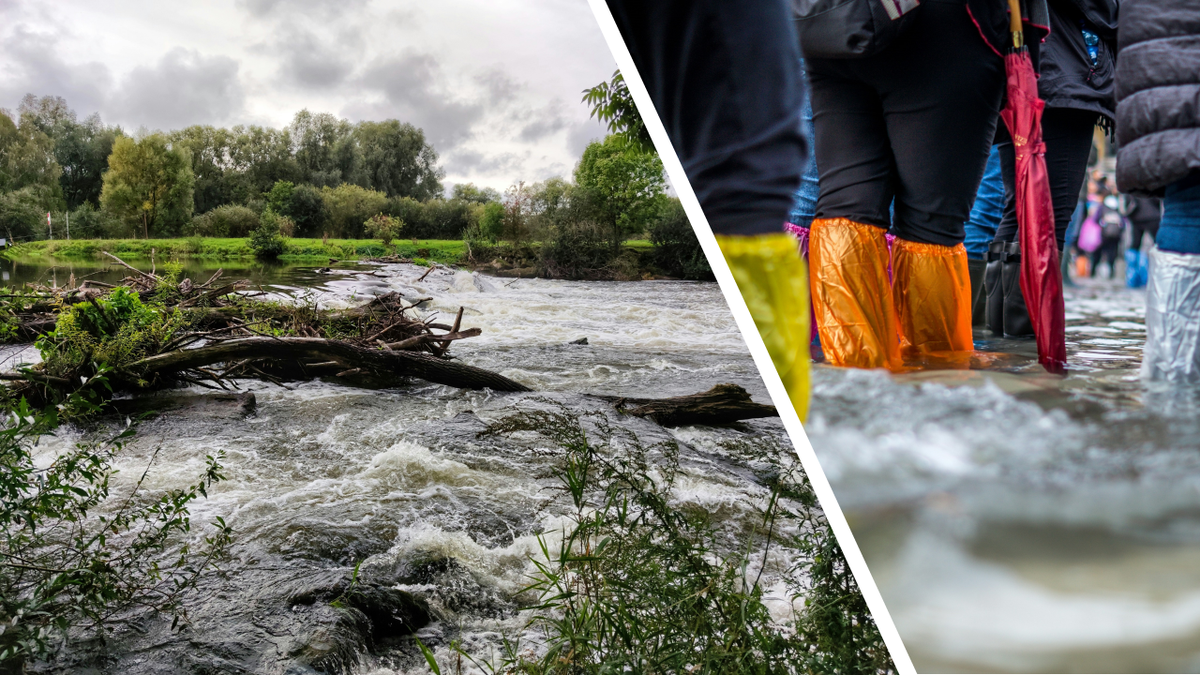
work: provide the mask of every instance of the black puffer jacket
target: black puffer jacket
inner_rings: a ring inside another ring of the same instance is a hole
[[[1096,112],[1101,124],[1110,130],[1115,116],[1116,103],[1114,93],[1115,55],[1117,44],[1116,24],[1118,7],[1116,0],[1049,0],[1049,10],[1051,31],[1041,47],[1041,65],[1038,83],[1039,94],[1049,108],[1070,108]],[[1097,60],[1094,65],[1089,55],[1082,30],[1085,27],[1099,36]]]
[[[1160,195],[1164,187],[1200,170],[1200,2],[1196,0],[1124,0],[1119,37],[1120,54],[1117,71],[1118,124],[1117,187],[1124,192]]]

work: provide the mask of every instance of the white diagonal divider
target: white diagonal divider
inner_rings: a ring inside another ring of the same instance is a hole
[[[899,673],[903,675],[915,675],[916,671],[882,599],[879,591],[805,432],[729,268],[710,229],[701,207],[605,0],[589,0],[590,5],[633,99],[643,117],[646,127],[704,251],[751,354],[845,556]]]

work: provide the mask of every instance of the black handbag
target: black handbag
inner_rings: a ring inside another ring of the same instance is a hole
[[[890,44],[913,23],[918,14],[919,0],[792,0],[796,26],[801,49],[806,58],[860,58],[877,54]]]

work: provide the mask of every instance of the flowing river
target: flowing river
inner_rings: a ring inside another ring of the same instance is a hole
[[[1109,281],[1090,280],[1066,291],[1069,375],[1064,379],[1047,375],[1034,364],[1032,343],[989,339],[976,332],[978,348],[1011,356],[987,371],[931,371],[901,376],[818,367],[807,432],[919,672],[1195,672],[1200,670],[1200,401],[1195,392],[1149,390],[1137,377],[1144,336],[1144,294]]]
[[[450,318],[463,305],[463,327],[481,327],[483,336],[454,343],[451,353],[463,362],[500,372],[536,390],[528,395],[469,391],[417,382],[383,390],[359,389],[318,381],[282,386],[246,381],[258,404],[254,413],[204,397],[201,389],[166,392],[151,399],[166,412],[142,423],[136,439],[120,457],[119,487],[127,487],[159,447],[150,490],[187,486],[202,472],[204,456],[224,450],[226,479],[193,507],[195,529],[221,515],[235,530],[235,543],[226,576],[209,578],[186,604],[189,618],[183,631],[171,633],[168,620],[137,616],[120,624],[108,646],[76,646],[59,664],[64,671],[132,674],[176,672],[308,673],[312,664],[346,663],[352,672],[374,675],[428,671],[411,641],[374,645],[373,653],[347,657],[336,616],[313,596],[340,583],[360,561],[363,573],[426,599],[436,618],[417,635],[448,662],[452,638],[482,657],[525,623],[513,597],[527,582],[539,532],[552,532],[564,514],[545,451],[546,441],[530,436],[479,438],[485,425],[521,410],[550,407],[584,415],[598,410],[648,443],[670,438],[682,443],[682,473],[673,495],[676,505],[705,509],[734,530],[754,518],[768,491],[756,478],[765,464],[789,464],[795,454],[778,419],[758,420],[728,428],[684,427],[669,430],[640,419],[615,416],[606,402],[584,394],[660,397],[697,393],[723,381],[743,385],[759,402],[770,402],[717,284],[681,282],[581,282],[496,278],[442,268],[417,281],[425,268],[398,264],[319,273],[308,267],[279,267],[255,273],[265,291],[331,306],[348,305],[391,290],[430,300],[421,311]],[[96,266],[25,268],[6,270],[10,282],[115,275]],[[776,551],[764,577],[774,608],[786,613],[785,589],[772,575],[788,566],[787,551]],[[49,454],[86,434],[69,430],[42,443]]]

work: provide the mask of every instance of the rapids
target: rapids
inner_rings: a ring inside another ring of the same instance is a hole
[[[539,533],[553,533],[564,512],[544,451],[546,442],[536,438],[477,438],[486,424],[523,409],[561,406],[576,414],[612,409],[588,394],[665,397],[700,392],[721,381],[740,384],[762,403],[770,400],[716,284],[683,282],[580,282],[494,278],[442,268],[416,283],[424,268],[400,264],[321,274],[296,266],[256,272],[265,292],[337,307],[390,291],[429,300],[420,311],[449,318],[464,305],[464,327],[482,327],[482,337],[456,342],[450,353],[464,362],[500,372],[537,390],[529,395],[474,392],[416,382],[382,390],[356,389],[319,381],[281,387],[259,382],[243,383],[257,398],[257,412],[247,417],[235,406],[191,405],[202,389],[166,392],[150,398],[173,409],[146,421],[120,460],[117,493],[139,474],[156,448],[161,448],[150,489],[185,486],[196,479],[206,455],[224,450],[226,479],[193,507],[195,537],[218,515],[234,527],[236,544],[223,576],[210,577],[186,604],[189,620],[181,633],[168,631],[169,619],[138,615],[121,623],[106,648],[90,642],[70,649],[59,662],[60,671],[133,674],[174,672],[308,673],[312,664],[342,663],[357,673],[429,672],[411,640],[375,645],[374,654],[347,654],[344,624],[313,596],[345,579],[359,562],[364,577],[428,601],[437,618],[417,634],[445,660],[452,638],[485,658],[504,632],[511,634],[524,624],[513,596],[526,584]],[[684,475],[675,492],[676,503],[706,509],[734,530],[753,517],[768,491],[755,477],[766,461],[789,464],[795,455],[779,420],[757,420],[735,428],[670,428],[609,414],[611,420],[649,443],[668,438],[681,442]],[[787,566],[787,551],[774,551],[763,581],[774,590],[773,608],[786,613],[785,588],[767,581]],[[42,443],[47,453],[102,430],[68,430]],[[37,278],[83,274],[90,270],[39,270]],[[18,350],[7,358],[30,358],[29,350]]]

